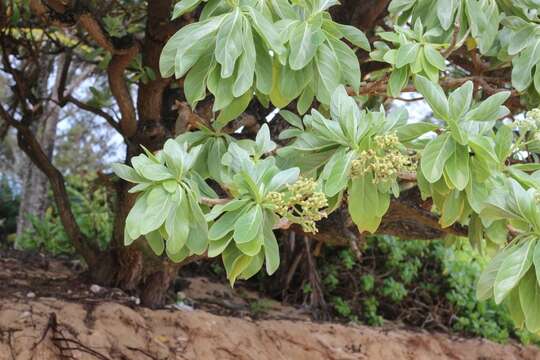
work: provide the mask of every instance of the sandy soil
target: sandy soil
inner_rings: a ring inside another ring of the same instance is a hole
[[[525,360],[540,359],[540,349],[513,344],[501,345],[479,339],[463,339],[437,333],[417,332],[403,329],[379,328],[310,322],[302,311],[270,301],[262,301],[247,290],[233,290],[202,278],[193,278],[181,294],[195,309],[188,305],[170,309],[152,310],[136,306],[136,300],[115,289],[97,288],[74,279],[65,265],[48,262],[44,265],[38,262],[26,263],[21,270],[21,260],[0,258],[0,359],[37,359],[41,360],[58,359],[245,359],[269,360],[292,359],[315,359],[424,360],[440,359],[511,360]],[[253,311],[265,314],[259,319],[253,319]],[[223,316],[228,313],[236,316]]]

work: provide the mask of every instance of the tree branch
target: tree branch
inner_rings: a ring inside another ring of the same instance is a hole
[[[124,48],[116,47],[104,30],[99,22],[93,14],[87,10],[81,12],[76,9],[74,4],[68,5],[62,1],[56,0],[31,0],[31,9],[38,15],[44,17],[50,13],[54,13],[50,16],[65,18],[73,17],[78,23],[98,45],[112,54],[112,58],[107,69],[109,83],[111,92],[117,103],[121,111],[120,132],[124,137],[130,138],[135,134],[137,126],[136,121],[136,114],[133,100],[130,93],[129,88],[124,78],[124,73],[132,59],[140,52],[140,44],[132,39],[132,46]],[[91,111],[105,118],[118,131],[118,127],[111,122],[109,117],[103,116],[103,112],[96,113],[96,109],[90,109],[88,106],[82,107],[80,102],[72,97],[68,99],[78,106],[88,111]]]
[[[135,108],[128,86],[124,78],[124,72],[133,58],[139,53],[139,45],[135,45],[128,50],[130,51],[123,54],[114,54],[107,70],[109,83],[111,91],[120,109],[121,114],[120,127],[122,130],[121,132],[125,137],[130,138],[136,133],[137,128]]]
[[[97,249],[90,244],[82,233],[76,221],[73,213],[71,207],[63,176],[53,165],[45,153],[29,127],[15,120],[0,103],[0,117],[7,123],[17,129],[17,137],[19,146],[27,155],[31,160],[48,178],[52,189],[54,198],[58,208],[61,221],[66,232],[78,254],[82,256],[88,265],[92,267],[97,263],[99,257]]]
[[[64,97],[66,101],[71,103],[81,109],[95,114],[103,118],[112,127],[119,133],[124,136],[123,132],[119,124],[111,115],[104,111],[98,108],[92,106],[77,99],[70,95]]]

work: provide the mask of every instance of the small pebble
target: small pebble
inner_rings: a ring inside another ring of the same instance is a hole
[[[134,296],[130,296],[129,299],[129,300],[133,302],[137,305],[141,304],[140,303],[140,299],[139,298]]]
[[[26,297],[29,298],[35,298],[36,296],[37,295],[33,292],[28,292],[30,293],[27,293]]]
[[[102,289],[99,285],[93,284],[92,286],[91,284],[90,291],[95,294],[99,294],[102,290]]]

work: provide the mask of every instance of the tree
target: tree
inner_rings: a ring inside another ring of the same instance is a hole
[[[96,281],[141,291],[143,304],[158,305],[178,268],[193,260],[221,255],[230,281],[251,277],[263,267],[271,274],[280,264],[276,231],[304,234],[306,239],[356,248],[366,233],[386,233],[408,238],[432,239],[448,236],[468,236],[473,245],[496,254],[480,280],[477,293],[482,300],[492,296],[509,307],[518,326],[524,323],[530,331],[540,331],[540,319],[537,315],[539,286],[536,269],[540,269],[540,210],[537,203],[540,184],[538,159],[540,118],[539,110],[526,111],[540,103],[539,43],[540,22],[535,1],[475,0],[374,0],[365,2],[325,0],[182,0],[174,4],[169,0],[108,2],[99,6],[90,1],[31,0],[28,6],[16,0],[3,5],[1,41],[4,71],[12,77],[14,95],[9,105],[0,107],[0,117],[17,131],[19,145],[49,179],[63,223],[78,253],[83,257]],[[55,102],[60,106],[75,106],[107,121],[124,139],[127,146],[126,164],[115,164],[117,203],[111,250],[101,254],[81,233],[71,212],[62,176],[45,155],[30,127],[48,99],[37,97],[25,67],[36,63],[40,53],[66,53]],[[80,100],[76,88],[68,91],[70,63],[96,65],[109,84],[92,90],[92,100]],[[436,121],[411,123],[405,110],[386,111],[389,104],[406,92],[417,92],[430,107]],[[274,120],[266,122],[267,115],[275,108],[281,109]]]

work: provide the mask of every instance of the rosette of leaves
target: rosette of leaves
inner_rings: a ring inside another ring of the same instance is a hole
[[[315,109],[301,121],[289,120],[303,129],[297,133],[294,142],[279,152],[280,156],[301,167],[304,173],[318,174],[320,180],[324,182],[324,191],[331,203],[337,206],[341,201],[344,192],[347,191],[349,211],[353,220],[360,230],[374,232],[378,227],[383,216],[388,210],[391,193],[398,197],[399,189],[397,181],[398,174],[394,173],[384,181],[375,181],[380,174],[368,171],[358,176],[353,176],[352,171],[353,163],[361,157],[362,153],[375,147],[375,137],[395,132],[401,132],[408,135],[410,141],[433,128],[429,127],[413,130],[407,124],[407,111],[397,111],[386,115],[381,107],[381,112],[362,111],[352,97],[348,96],[344,87],[339,87],[333,94],[330,109],[331,119],[327,119]],[[404,146],[402,151],[406,153]]]
[[[477,287],[477,296],[481,301],[493,297],[497,304],[504,303],[508,308],[517,327],[525,327],[530,331],[537,334],[540,330],[540,211],[537,201],[537,190],[533,188],[526,190],[514,179],[509,179],[502,183],[502,187],[493,192],[487,200],[481,215],[484,221],[504,221],[510,223],[519,233],[506,247],[493,258],[481,275]]]
[[[329,105],[332,92],[340,84],[349,85],[354,91],[359,92],[361,76],[357,55],[342,39],[345,39],[353,45],[369,52],[370,45],[365,35],[359,30],[353,26],[338,24],[332,20],[327,10],[339,2],[332,0],[314,1],[297,1],[287,12],[283,12],[276,24],[286,48],[284,61],[274,61],[273,72],[274,79],[270,95],[270,99],[275,106],[282,108],[297,98],[297,109],[299,113],[304,114],[316,98],[322,104]]]
[[[505,39],[506,50],[508,55],[512,56],[512,84],[515,89],[521,92],[525,91],[531,87],[538,102],[540,91],[540,20],[536,23],[529,19],[525,19],[515,16],[511,16],[504,19],[503,23],[505,27],[506,34]]]
[[[227,152],[223,157],[222,162],[229,170],[229,180],[226,184],[226,188],[233,196],[233,200],[224,204],[214,206],[211,211],[207,214],[206,219],[213,222],[209,229],[208,235],[210,242],[207,256],[214,257],[221,254],[229,281],[233,284],[237,278],[245,279],[257,274],[265,262],[268,275],[274,273],[279,265],[279,251],[277,241],[272,229],[279,223],[279,218],[276,214],[276,205],[268,195],[273,192],[277,193],[286,191],[287,185],[292,184],[298,179],[300,172],[298,168],[293,168],[282,170],[275,165],[275,159],[271,157],[260,158],[253,153],[236,143],[231,143]],[[276,147],[259,137],[252,149],[266,153]]]
[[[509,92],[503,91],[495,94],[476,105],[472,105],[473,85],[469,80],[447,97],[440,86],[421,76],[416,76],[415,85],[432,109],[435,118],[444,121],[445,125],[440,134],[429,141],[422,152],[420,166],[417,176],[420,189],[424,197],[431,196],[437,209],[441,213],[440,224],[445,228],[458,221],[462,222],[467,220],[472,211],[477,214],[481,212],[483,203],[489,192],[493,175],[499,174],[504,169],[504,162],[509,154],[512,144],[512,134],[506,126],[494,136],[492,130],[496,121],[507,115],[509,111],[503,104],[509,96]]]
[[[186,143],[189,148],[196,147],[200,147],[199,154],[192,168],[204,179],[210,178],[219,182],[221,181],[222,168],[221,159],[226,152],[229,145],[234,139],[228,134],[205,127],[201,126],[198,131],[186,132],[178,136],[175,140],[181,144]]]
[[[217,1],[209,0],[203,9],[199,21],[183,27],[169,39],[160,57],[160,71],[163,77],[174,76],[180,78],[185,76],[184,89],[188,103],[193,107],[206,96],[206,88],[214,97],[213,112],[219,112],[217,128],[221,127],[244,111],[255,94],[263,105],[271,101],[276,107],[283,107],[298,97],[298,106],[304,113],[315,98],[328,105],[330,92],[339,84],[349,84],[358,90],[360,83],[360,67],[354,51],[340,39],[345,38],[353,44],[369,50],[369,42],[361,31],[351,26],[337,24],[332,21],[327,9],[339,2],[312,0],[295,1],[275,0],[266,2],[253,0],[237,1]],[[179,16],[194,9],[201,1],[183,1],[176,4],[174,16]]]
[[[396,16],[398,24],[402,25],[410,21],[414,23],[419,20],[433,33],[437,40],[448,44],[454,41],[459,44],[466,40],[469,34],[471,35],[475,46],[477,45],[482,54],[489,53],[496,41],[502,15],[497,4],[501,1],[480,0],[393,0],[389,5],[388,9],[391,15]],[[452,33],[457,30],[456,36]]]
[[[187,146],[170,139],[165,144],[163,150],[154,155],[148,151],[131,159],[131,167],[123,164],[113,164],[113,169],[117,176],[136,185],[129,190],[130,193],[139,193],[136,202],[126,218],[125,235],[125,246],[129,245],[142,236],[146,238],[148,244],[156,255],[161,255],[165,251],[168,257],[175,262],[181,261],[191,254],[202,254],[206,251],[208,244],[208,227],[202,210],[199,204],[200,188],[204,186],[203,181],[198,174],[193,171],[193,166],[200,151],[200,147],[196,147],[188,151]]]
[[[374,42],[375,50],[370,53],[371,58],[375,60],[388,63],[392,65],[391,74],[389,78],[387,91],[390,96],[396,97],[400,94],[402,89],[406,86],[411,75],[418,74],[422,74],[434,82],[438,82],[439,76],[439,71],[446,70],[445,58],[439,53],[438,49],[444,45],[432,42],[432,36],[438,34],[437,29],[431,29],[425,32],[421,20],[417,19],[413,30],[404,27],[394,26],[394,32],[379,32],[378,34],[382,39],[391,43],[394,48],[389,47],[385,42]]]

